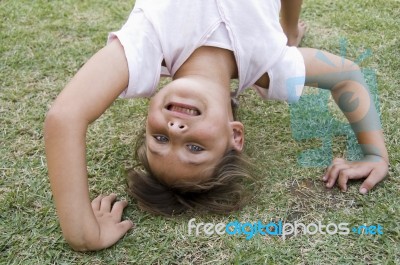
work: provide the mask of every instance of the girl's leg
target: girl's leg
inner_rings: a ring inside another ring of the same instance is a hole
[[[303,21],[299,21],[300,14],[301,10],[302,0],[281,0],[281,24],[284,31],[288,39],[288,46],[299,46],[301,41],[304,36],[306,29],[306,25]]]

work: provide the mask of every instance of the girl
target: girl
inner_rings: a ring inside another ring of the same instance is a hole
[[[298,10],[302,1],[267,1],[248,0],[238,1],[208,0],[178,1],[138,0],[128,20],[121,30],[110,34],[108,44],[88,61],[59,95],[46,117],[45,128],[46,151],[51,185],[64,236],[73,248],[80,251],[106,248],[117,241],[133,226],[130,221],[121,221],[122,212],[128,203],[122,201],[114,202],[117,195],[99,196],[90,203],[85,158],[85,136],[88,125],[99,117],[117,97],[151,97],[144,139],[138,150],[143,164],[147,172],[135,171],[130,178],[131,194],[138,199],[141,206],[154,212],[170,214],[200,205],[216,211],[237,209],[241,199],[233,198],[235,203],[214,204],[230,194],[230,186],[236,184],[236,179],[247,172],[240,169],[241,161],[240,156],[244,143],[243,124],[235,120],[231,106],[231,95],[236,96],[252,85],[263,98],[297,102],[305,83],[331,90],[333,97],[350,122],[366,157],[362,161],[352,162],[336,159],[322,178],[330,188],[336,183],[345,191],[348,179],[366,178],[359,191],[364,194],[385,177],[388,169],[388,157],[377,113],[359,68],[354,63],[329,53],[313,49],[290,47],[286,44],[298,44],[304,31],[304,25],[297,23],[298,13],[293,16],[293,10]],[[156,93],[160,74],[170,75],[174,80]],[[231,94],[230,79],[239,78],[239,87]],[[332,63],[328,65],[319,59],[321,54]],[[288,86],[290,80],[296,80],[296,86]],[[282,6],[282,26],[278,17]],[[354,108],[355,99],[360,104]],[[207,198],[213,199],[209,205]],[[293,19],[296,25],[293,31]]]

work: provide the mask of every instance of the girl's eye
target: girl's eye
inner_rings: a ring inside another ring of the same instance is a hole
[[[200,152],[204,150],[205,149],[201,147],[196,145],[189,144],[188,146],[187,144],[188,149],[192,152]]]
[[[162,135],[157,135],[153,136],[156,141],[160,143],[167,143],[169,141],[167,137]]]

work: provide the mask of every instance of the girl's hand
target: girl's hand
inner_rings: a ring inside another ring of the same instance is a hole
[[[343,191],[347,191],[347,184],[348,180],[353,179],[361,179],[366,178],[360,187],[359,191],[361,194],[365,194],[373,188],[377,184],[385,178],[388,172],[388,165],[386,161],[380,157],[376,156],[367,156],[364,160],[351,162],[341,158],[337,158],[333,160],[332,165],[328,167],[322,179],[326,183],[326,187],[331,188],[337,183],[339,188]]]
[[[133,227],[133,223],[128,220],[121,221],[122,215],[124,209],[127,205],[127,201],[119,201],[115,202],[117,196],[114,194],[105,197],[101,195],[96,198],[92,201],[91,205],[99,227],[98,239],[97,242],[93,242],[93,246],[90,247],[90,250],[96,250],[106,248],[114,244],[127,233],[127,231]]]

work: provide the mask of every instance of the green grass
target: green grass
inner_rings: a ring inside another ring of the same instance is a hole
[[[303,45],[323,49],[340,54],[340,39],[347,39],[347,57],[354,60],[369,47],[373,53],[360,64],[376,71],[382,117],[391,164],[389,177],[366,197],[358,194],[359,183],[352,183],[348,193],[325,190],[319,178],[323,171],[322,167],[307,168],[297,165],[297,155],[302,151],[321,146],[321,140],[294,141],[290,128],[290,108],[285,104],[274,102],[263,102],[250,90],[241,97],[240,115],[246,127],[246,148],[260,172],[262,179],[251,203],[241,211],[229,216],[197,215],[191,213],[172,219],[157,217],[140,211],[134,201],[128,198],[130,204],[123,217],[133,220],[136,226],[112,248],[92,253],[80,253],[72,251],[62,237],[52,200],[47,173],[42,130],[46,111],[66,83],[89,57],[105,44],[107,32],[118,29],[126,19],[134,1],[72,1],[20,1],[2,0],[0,4],[0,137],[0,264],[233,264],[400,264],[400,206],[399,192],[400,152],[399,148],[400,74],[400,40],[398,36],[400,21],[400,1],[367,0],[340,1],[304,0],[302,18],[310,25]],[[89,181],[93,197],[101,193],[117,192],[121,198],[126,198],[124,170],[132,164],[134,137],[141,128],[146,112],[147,100],[118,100],[90,129],[88,136]],[[196,216],[196,222],[229,222],[236,219],[249,222],[276,220],[331,223],[347,222],[352,225],[380,223],[385,228],[382,236],[333,235],[304,235],[286,239],[256,236],[247,242],[244,237],[228,236],[188,236],[187,221]],[[334,137],[333,152],[337,157],[346,153],[344,137]]]

